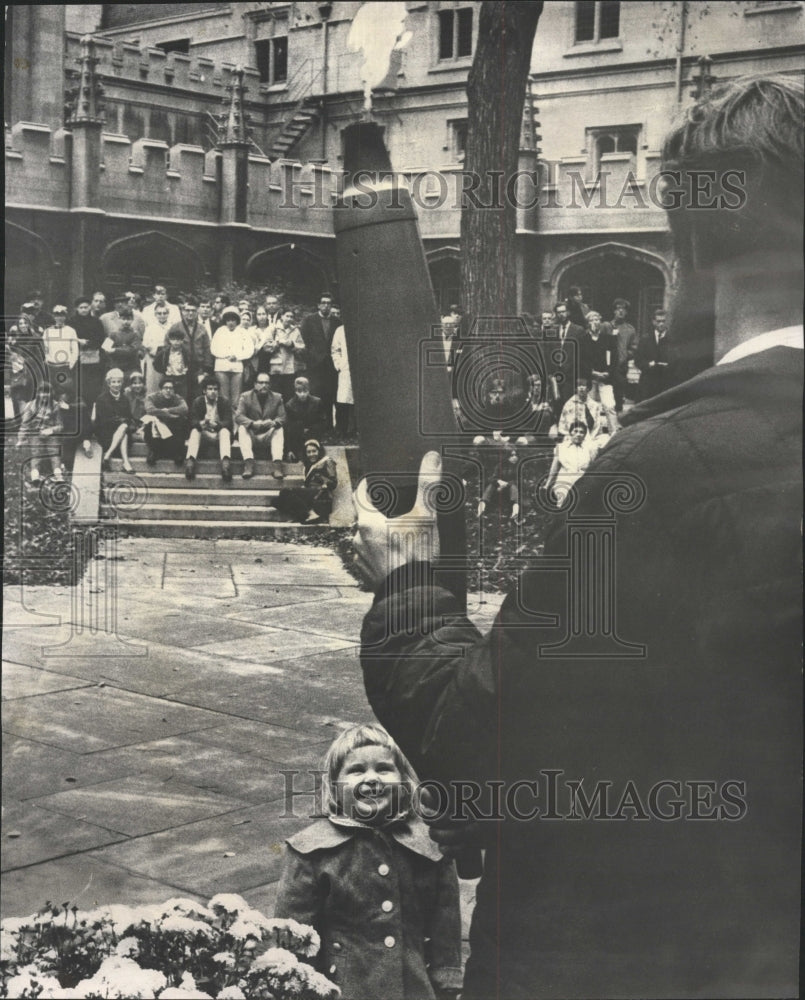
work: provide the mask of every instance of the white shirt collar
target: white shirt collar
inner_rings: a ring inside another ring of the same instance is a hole
[[[803,350],[803,326],[799,325],[775,330],[764,333],[745,341],[725,354],[716,364],[720,365],[734,362],[757,353],[768,350],[774,347],[781,346]]]

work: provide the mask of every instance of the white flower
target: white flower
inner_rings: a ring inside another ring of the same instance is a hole
[[[295,955],[285,949],[277,948],[269,948],[254,960],[250,968],[251,972],[266,970],[277,975],[287,975],[299,967],[299,963]]]
[[[135,958],[139,954],[140,944],[138,940],[134,937],[126,937],[118,942],[114,950],[114,954],[125,957]]]
[[[239,917],[226,932],[236,939],[244,939],[251,937],[259,940],[262,936],[260,927],[254,923],[241,917]]]
[[[195,989],[187,989],[181,987],[169,987],[159,994],[159,1000],[213,1000],[213,998],[208,994]]]
[[[4,926],[0,931],[0,961],[13,962],[16,960],[16,949],[18,944],[18,940],[17,936],[8,932]]]
[[[292,950],[306,957],[316,956],[320,948],[320,938],[315,929],[308,925],[302,924],[291,918],[283,919],[266,919],[264,925],[267,931],[274,933],[284,930],[289,931],[297,940],[292,943]]]
[[[198,919],[211,920],[213,916],[212,912],[203,904],[194,901],[190,899],[179,897],[173,897],[160,906],[163,916],[174,913],[178,913],[182,915]]]
[[[212,929],[205,923],[178,914],[174,914],[163,918],[159,923],[159,930],[189,934],[203,934],[208,937],[213,934]]]
[[[51,990],[60,988],[59,981],[46,973],[42,973],[35,965],[29,964],[18,970],[17,974],[9,979],[6,985],[8,998],[17,998],[27,996],[38,996],[41,989]]]
[[[29,915],[28,917],[10,918],[5,918],[0,925],[0,931],[5,934],[17,935],[21,929],[29,926],[33,923],[34,917]]]
[[[40,994],[40,1000],[83,1000],[87,996],[83,991],[79,991],[78,987],[66,988],[56,986],[46,989]]]
[[[208,904],[209,908],[216,911],[221,910],[227,913],[237,914],[250,908],[248,904],[242,896],[235,894],[220,893],[213,897]]]
[[[88,926],[98,923],[110,925],[116,935],[121,935],[131,927],[141,922],[141,908],[136,908],[119,904],[111,904],[77,914],[78,920],[86,920]]]
[[[322,998],[335,998],[340,997],[341,992],[339,988],[323,975],[319,972],[306,966],[302,966],[299,971],[304,973],[304,977],[305,985],[318,996]]]
[[[111,956],[106,958],[94,976],[79,983],[75,989],[82,996],[98,994],[111,1000],[152,1000],[167,984],[166,977],[157,970],[140,968],[133,960],[120,956]]]
[[[222,951],[224,952],[219,952],[212,956],[212,960],[221,964],[227,967],[233,967],[235,964],[235,957],[233,953],[229,951]]]
[[[65,988],[57,986],[46,988],[40,995],[40,1000],[82,1000],[86,995],[82,992],[77,992],[77,988]]]
[[[246,996],[240,988],[234,984],[230,986],[226,987],[218,993],[216,1000],[246,1000]]]

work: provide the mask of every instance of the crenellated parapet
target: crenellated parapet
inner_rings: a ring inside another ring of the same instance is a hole
[[[45,125],[18,121],[7,133],[5,155],[5,205],[38,206],[66,209],[70,208],[70,180],[68,163],[71,134],[62,129],[56,131]]]
[[[111,84],[127,82],[140,85],[144,83],[173,88],[203,96],[220,98],[224,96],[233,64],[224,62],[217,64],[208,57],[165,52],[155,47],[142,48],[136,44],[97,36],[93,36],[98,73]],[[81,36],[67,32],[65,38],[66,46],[65,59],[67,67],[74,66],[81,55]],[[252,94],[257,95],[260,87],[259,71],[252,67],[244,67],[244,84],[250,88]]]

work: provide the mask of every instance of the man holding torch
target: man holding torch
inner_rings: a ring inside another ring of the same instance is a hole
[[[431,836],[446,847],[474,842],[486,850],[470,934],[471,951],[462,995],[466,1000],[623,997],[793,996],[798,994],[802,723],[800,530],[801,502],[803,90],[799,81],[781,77],[735,82],[693,108],[665,142],[663,157],[668,183],[685,196],[667,206],[682,273],[673,322],[674,342],[700,374],[629,411],[623,427],[576,485],[577,503],[547,531],[544,559],[525,569],[487,636],[479,633],[438,578],[440,547],[435,505],[443,467],[437,451],[424,455],[414,509],[392,520],[375,509],[365,480],[357,487],[357,563],[377,592],[362,629],[362,663],[369,702],[424,779],[463,788],[465,809],[434,824]],[[594,525],[608,511],[612,522],[614,591],[605,595],[612,643],[622,635],[624,654],[566,654],[574,576],[586,584],[598,570],[567,550],[571,527]],[[696,173],[740,171],[743,197],[739,208],[698,211]],[[613,486],[629,481],[639,499],[624,516]],[[491,795],[507,809],[481,809]]]

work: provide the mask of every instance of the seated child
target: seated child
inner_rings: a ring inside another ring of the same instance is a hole
[[[329,814],[289,839],[274,916],[311,924],[320,935],[319,969],[341,989],[342,1000],[421,1000],[454,994],[461,986],[459,889],[453,861],[444,858],[422,822],[412,811],[417,779],[410,765],[390,736],[379,725],[356,726],[343,732],[330,747],[324,762],[324,790]]]

